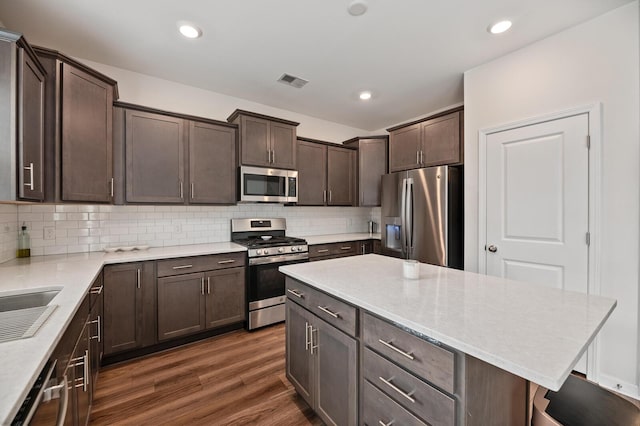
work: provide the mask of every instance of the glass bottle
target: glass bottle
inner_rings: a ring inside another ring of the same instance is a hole
[[[21,258],[30,257],[30,237],[25,224],[23,224],[20,231],[18,237],[18,246],[16,256],[17,258]]]

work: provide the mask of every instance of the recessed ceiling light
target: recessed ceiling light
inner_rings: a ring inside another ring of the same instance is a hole
[[[510,29],[512,25],[512,22],[508,20],[504,20],[496,23],[492,25],[488,28],[488,31],[493,34],[499,34],[504,32]]]
[[[362,100],[367,100],[371,99],[372,95],[371,92],[367,91],[366,91],[359,93],[359,98]]]
[[[194,25],[193,24],[183,23],[179,23],[179,30],[182,35],[187,38],[193,39],[198,38],[202,36],[202,30]]]
[[[353,16],[360,16],[364,14],[367,10],[367,4],[365,1],[359,0],[355,0],[349,4],[348,9],[349,14]]]

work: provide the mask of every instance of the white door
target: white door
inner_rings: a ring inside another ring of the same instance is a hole
[[[568,117],[489,134],[486,140],[486,264],[487,274],[573,291],[588,293],[588,182],[588,113]],[[586,356],[574,368],[584,373],[586,369]]]

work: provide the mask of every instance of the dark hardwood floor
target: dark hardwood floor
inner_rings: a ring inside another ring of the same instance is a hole
[[[322,425],[285,377],[285,342],[284,323],[250,333],[243,331],[237,331],[139,359],[104,368],[100,372],[90,420],[90,425],[244,425],[248,424],[265,425]]]

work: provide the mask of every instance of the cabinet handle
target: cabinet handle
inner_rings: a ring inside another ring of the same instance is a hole
[[[211,288],[210,277],[207,277],[207,294],[211,294]]]
[[[333,202],[332,201],[332,190],[329,190],[329,203]]]
[[[416,164],[418,164],[419,166],[420,162],[420,151],[416,151]]]
[[[387,342],[381,339],[378,339],[379,343],[380,343],[387,347],[411,360],[412,360],[416,359],[411,354],[404,351],[391,344],[391,342]]]
[[[329,251],[329,249],[321,249],[317,250],[317,253],[324,253]]]
[[[205,288],[204,281],[204,277],[201,277],[201,294],[204,295],[205,295]]]
[[[99,295],[102,293],[103,289],[103,285],[99,286],[101,287],[92,287],[90,291],[90,294]]]
[[[183,182],[181,181],[179,181],[179,187],[180,197],[181,199],[185,198],[183,196]]]
[[[340,318],[339,314],[333,312],[326,307],[321,307],[323,306],[317,305],[318,309],[337,319]]]
[[[401,395],[408,400],[413,403],[415,403],[415,399],[410,396],[414,392],[408,393],[407,393],[402,390],[396,386],[391,382],[392,378],[387,380],[380,376],[379,377],[379,378],[382,382]]]
[[[236,262],[237,261],[233,259],[229,259],[229,260],[218,261],[218,264],[228,264]]]
[[[110,180],[110,195],[112,199],[114,196],[114,179],[113,176]]]
[[[25,170],[29,170],[30,174],[30,183],[24,183],[24,186],[29,187],[33,192],[34,188],[34,164],[30,162],[30,166],[26,167],[24,167]]]
[[[89,370],[88,372],[89,367],[88,358],[88,350],[85,350],[85,354],[83,356],[76,358],[70,360],[71,364],[69,364],[70,367],[74,367],[83,366],[83,372],[82,383],[78,384],[74,384],[76,388],[82,387],[84,392],[87,392],[88,386]],[[74,381],[79,381],[79,378]]]
[[[308,351],[309,349],[310,344],[309,341],[309,323],[307,322],[305,322],[305,351]]]
[[[365,245],[363,242],[361,249],[362,255],[365,255]]]
[[[313,333],[318,331],[318,329],[313,329],[312,325],[309,325],[310,331],[310,352],[312,356],[314,353],[314,349],[318,349],[319,345],[314,345]]]
[[[191,199],[194,199],[195,198],[194,194],[195,194],[194,189],[194,185],[193,181],[190,185],[190,190],[191,196],[190,194]]]
[[[139,267],[137,270],[137,288],[140,289],[141,287],[141,271]]]
[[[323,190],[323,203],[326,203],[327,201],[327,191],[325,190]]]
[[[304,295],[298,291],[296,290],[291,289],[287,289],[287,293],[288,292],[294,295],[295,297],[303,299],[304,297]]]
[[[272,162],[272,164],[275,164],[275,151],[273,150],[271,150]]]
[[[176,266],[172,267],[173,270],[177,270],[191,268],[194,266],[191,264],[187,265]]]
[[[97,335],[95,336],[91,336],[90,339],[95,339],[99,342],[101,342],[101,319],[100,315],[98,315],[96,320],[90,321],[89,320],[88,324],[97,324]]]
[[[271,150],[268,149],[267,151],[268,157],[268,163],[271,164]]]
[[[420,163],[423,164],[424,164],[424,152],[422,149],[420,152]]]
[[[344,246],[339,249],[343,250],[350,250],[353,248],[350,246]]]

